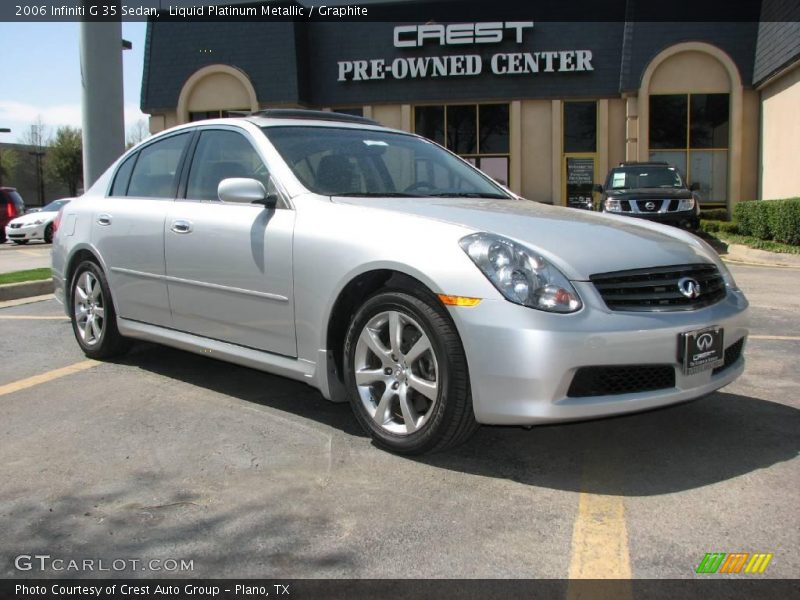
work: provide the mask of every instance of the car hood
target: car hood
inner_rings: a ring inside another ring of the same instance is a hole
[[[680,188],[633,188],[631,189],[619,189],[617,190],[611,189],[607,191],[607,196],[617,198],[621,197],[635,199],[645,199],[649,198],[662,199],[673,199],[692,198],[692,193],[688,189]]]
[[[32,225],[36,223],[36,221],[41,220],[45,223],[52,221],[58,213],[50,211],[46,212],[38,212],[26,214],[15,218],[9,221],[9,225],[13,223],[23,225]]]
[[[408,214],[455,224],[476,231],[490,232],[508,237],[536,250],[558,267],[572,280],[587,280],[593,274],[630,269],[714,261],[700,242],[690,235],[666,226],[626,217],[551,206],[525,200],[500,200],[447,198],[374,198],[335,197],[334,202]]]

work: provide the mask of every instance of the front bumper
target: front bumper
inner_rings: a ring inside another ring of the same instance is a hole
[[[43,240],[46,224],[40,224],[38,225],[24,225],[18,228],[12,228],[6,225],[5,230],[6,238],[10,240]]]
[[[650,213],[614,212],[610,214],[642,219],[658,223],[675,226],[684,229],[697,229],[699,226],[699,216],[692,210],[688,211],[660,213],[656,212]]]
[[[567,315],[546,313],[497,299],[484,300],[474,308],[450,308],[451,313],[461,336],[468,362],[475,416],[480,423],[520,425],[588,419],[645,410],[698,398],[730,383],[744,371],[744,359],[740,358],[716,375],[709,370],[686,376],[678,360],[678,334],[714,325],[723,327],[725,349],[748,335],[747,301],[741,292],[729,290],[726,299],[714,305],[694,311],[631,313],[608,310],[591,282],[574,282],[575,286],[585,305],[578,313]],[[583,366],[672,365],[675,370],[675,386],[670,388],[605,396],[569,397],[567,393],[577,370]]]

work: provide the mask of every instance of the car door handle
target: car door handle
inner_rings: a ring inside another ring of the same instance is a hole
[[[171,225],[171,230],[176,233],[183,234],[192,233],[192,225],[190,221],[182,219],[178,219],[173,221]]]
[[[105,213],[102,213],[97,216],[97,220],[96,218],[98,224],[103,226],[107,226],[111,224],[112,220],[110,215]]]

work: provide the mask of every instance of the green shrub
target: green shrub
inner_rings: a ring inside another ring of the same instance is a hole
[[[774,240],[793,245],[800,245],[800,198],[779,200],[749,201],[738,203],[734,210],[734,216],[740,234],[755,237],[762,240]]]
[[[703,219],[713,221],[729,221],[730,219],[727,209],[710,209],[708,210],[701,210],[700,216],[702,220]]]
[[[734,220],[738,223],[740,232],[744,235],[753,236],[753,226],[754,216],[760,202],[761,201],[747,201],[745,202],[741,202],[736,205],[733,212]]]
[[[780,242],[793,245],[800,245],[800,198],[777,201],[767,201],[768,204],[775,205],[770,214],[770,226],[773,239]]]
[[[721,220],[710,220],[702,219],[700,225],[700,229],[708,233],[714,233],[718,232],[735,234],[738,233],[737,223],[733,222]]]

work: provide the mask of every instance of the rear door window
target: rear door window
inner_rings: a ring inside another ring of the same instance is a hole
[[[118,169],[114,179],[110,195],[118,197],[126,195],[131,175],[139,153],[135,153],[127,158]]]
[[[126,196],[157,198],[174,198],[176,194],[178,181],[178,169],[181,163],[181,159],[191,135],[189,131],[157,141],[140,150],[139,155],[132,172]]]

